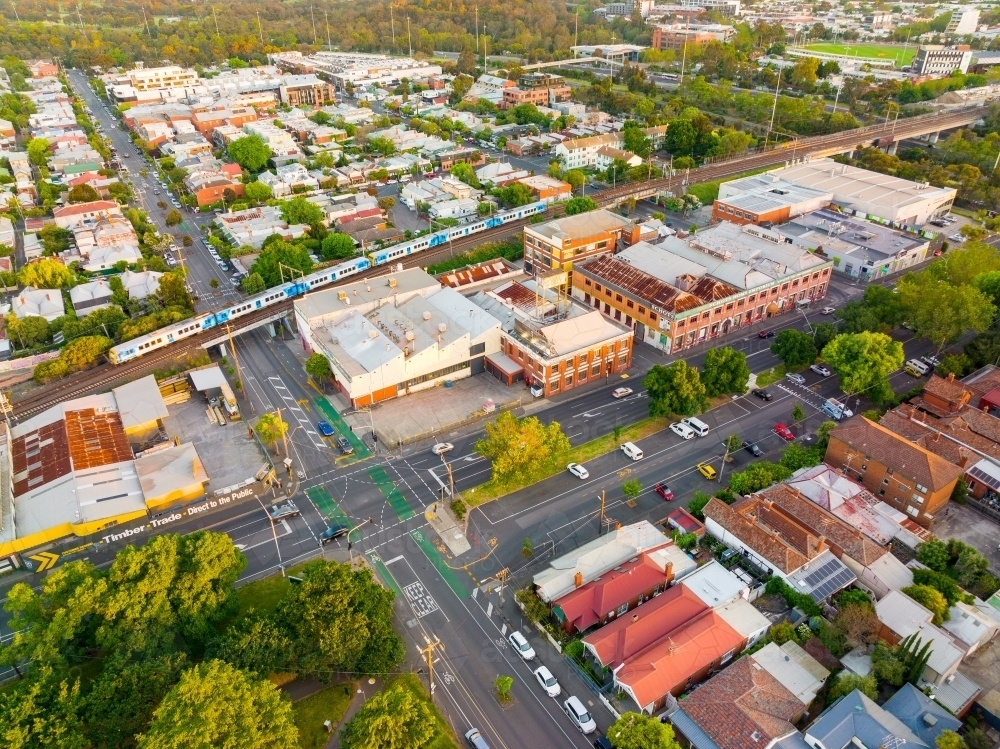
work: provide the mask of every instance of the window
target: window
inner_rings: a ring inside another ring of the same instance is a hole
[[[601,291],[602,289],[601,285],[599,283],[595,283],[595,291]]]
[[[730,650],[725,654],[721,657],[720,664],[723,664],[731,660],[734,654],[734,650]]]
[[[617,303],[621,303],[623,300],[622,295],[618,294],[616,294],[615,297],[615,299]]]
[[[867,465],[862,463],[860,471],[862,472],[866,471],[867,467]]]
[[[880,488],[878,493],[879,493],[880,496],[885,496],[885,494],[886,490],[884,488]]]
[[[565,379],[565,384],[567,389],[573,386],[574,374],[572,371],[566,374]]]
[[[626,307],[630,309],[634,308],[634,304],[632,300],[627,300],[626,303]]]
[[[639,305],[638,308],[638,312],[639,314],[643,314],[646,312],[645,308],[641,305]]]
[[[755,296],[757,295],[750,295],[747,301],[752,303],[753,302],[755,301]]]
[[[656,313],[651,311],[649,314],[649,317],[651,321],[655,321],[659,318],[658,317]],[[682,320],[681,323],[683,322]]]
[[[920,484],[916,484],[916,490],[922,494],[926,494],[928,489],[924,486]]]
[[[920,514],[919,508],[911,506],[907,507],[907,511],[911,516],[916,517]]]
[[[629,606],[628,601],[619,607],[617,611],[618,616],[624,615],[628,610]]]
[[[743,213],[741,210],[737,210],[736,212],[736,216],[741,218],[743,217]]]
[[[589,305],[591,301],[591,297],[589,293],[585,293],[584,298],[584,302]]]
[[[589,286],[588,287],[592,285],[592,283],[590,279],[585,279],[584,284],[585,282],[585,286]]]
[[[911,494],[911,501],[918,505],[922,505],[924,501],[924,498],[917,494]]]
[[[889,478],[884,478],[882,482],[882,485],[888,485],[889,481]]]
[[[678,348],[682,347],[683,343],[683,336],[678,336],[676,339],[674,344],[675,348]]]
[[[685,327],[685,322],[687,321],[681,320],[677,322],[676,327],[677,329],[681,329]],[[653,313],[651,313],[651,317],[653,317]]]
[[[474,356],[484,354],[486,345],[485,342],[474,345],[470,347],[470,356]]]
[[[611,298],[612,294],[611,290],[606,288],[605,291],[605,296],[609,298]]]
[[[733,303],[729,303],[726,307],[726,310],[729,311],[733,309]]]
[[[599,376],[601,371],[601,362],[599,361],[593,364],[591,371],[592,376]]]

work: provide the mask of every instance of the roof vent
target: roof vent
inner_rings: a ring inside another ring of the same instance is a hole
[[[932,727],[936,725],[938,721],[936,717],[929,713],[925,713],[922,718],[923,723],[928,727]]]
[[[440,333],[445,333],[447,330],[447,324],[442,322],[438,325],[438,329]]]
[[[424,311],[422,316],[425,321],[429,321],[432,317],[432,315],[430,311]]]
[[[406,331],[405,336],[406,340],[408,341],[412,341],[415,339],[415,335],[413,331]]]
[[[376,339],[378,336],[378,332],[373,329],[369,331],[368,335],[370,339]]]
[[[760,733],[756,731],[755,731],[750,734],[751,739],[755,742],[759,741],[761,737]]]

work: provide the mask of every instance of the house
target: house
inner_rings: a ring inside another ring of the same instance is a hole
[[[113,268],[119,263],[123,262],[129,265],[139,262],[143,258],[136,244],[123,244],[121,245],[114,245],[94,247],[84,259],[82,265],[83,269],[92,272],[106,271]]]
[[[91,282],[80,284],[69,290],[71,302],[78,317],[83,317],[94,311],[110,306],[111,297],[113,293],[106,279],[102,278]]]
[[[549,203],[566,200],[572,197],[572,187],[567,183],[546,175],[537,175],[518,179],[519,183],[529,187],[536,200]]]
[[[957,481],[964,473],[964,468],[955,465],[931,451],[862,416],[856,416],[844,422],[830,433],[830,440],[824,460],[827,464],[840,469],[847,475],[858,480],[871,492],[895,508],[906,513],[918,524],[929,528],[933,522],[935,513],[946,505]]]
[[[879,637],[893,646],[911,635],[916,635],[923,644],[932,643],[930,658],[922,676],[923,680],[935,685],[942,685],[947,678],[956,672],[965,654],[953,641],[951,636],[942,629],[932,624],[933,614],[919,603],[901,592],[892,591],[876,603],[876,613],[881,624]]]
[[[272,190],[274,197],[281,197],[289,194],[320,189],[317,179],[309,174],[303,165],[299,163],[290,163],[276,168],[274,173],[267,171],[262,172],[258,177],[259,181],[269,186]]]
[[[62,292],[58,289],[37,289],[27,285],[12,301],[12,310],[17,318],[34,317],[41,317],[50,322],[64,315],[65,310]]]
[[[936,740],[945,731],[957,732],[962,725],[962,721],[957,718],[934,699],[929,697],[910,683],[905,684],[882,705],[883,709],[906,725],[927,747],[936,747]]]
[[[480,183],[500,187],[530,176],[529,172],[525,170],[519,169],[504,161],[491,162],[475,170],[476,176]]]
[[[183,181],[189,193],[195,197],[199,207],[211,205],[224,201],[226,196],[228,190],[236,197],[244,196],[245,186],[239,176],[226,168],[239,165],[224,165],[217,169],[194,169],[190,171]]]
[[[640,166],[643,162],[642,158],[635,154],[630,152],[613,146],[605,145],[598,149],[595,154],[593,166],[595,169],[603,171],[608,169],[617,162],[623,162],[629,167],[633,167]]]
[[[127,269],[121,276],[123,286],[130,298],[137,299],[143,299],[157,293],[159,285],[159,280],[164,273],[151,271],[134,272]]]
[[[86,221],[93,221],[110,216],[122,216],[121,206],[114,201],[102,201],[73,204],[53,209],[53,216],[55,225],[63,229],[72,229],[79,224]]]
[[[914,747],[914,749],[933,749],[934,743],[927,744],[901,720],[884,707],[880,707],[859,691],[855,690],[838,701],[806,729],[804,736],[806,744],[813,749],[846,749],[856,747],[885,747],[890,745]]]

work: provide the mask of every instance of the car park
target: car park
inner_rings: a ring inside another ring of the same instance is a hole
[[[789,373],[785,375],[787,379],[798,384],[803,385],[806,383],[806,378],[800,374],[796,373]]]
[[[320,540],[321,544],[325,545],[343,536],[347,535],[350,529],[347,525],[334,525],[329,528],[320,535]]]
[[[764,454],[760,449],[755,443],[748,441],[744,440],[741,445],[743,449],[750,453],[755,457],[760,457]]]
[[[342,454],[347,455],[353,454],[354,449],[350,442],[346,437],[340,436],[335,441],[338,448]]]
[[[569,463],[567,466],[567,470],[573,475],[582,480],[589,478],[589,473],[584,466],[577,463]]]
[[[821,314],[825,315],[829,315],[834,313],[836,308],[832,307],[828,306],[829,307],[825,307],[821,310]]]
[[[294,501],[289,500],[286,502],[272,505],[267,511],[272,522],[278,521],[290,517],[298,516],[300,512]]]
[[[454,445],[452,443],[448,443],[437,443],[431,448],[431,452],[436,455],[441,455],[450,451],[454,449]]]
[[[654,489],[665,501],[669,501],[673,500],[675,496],[673,491],[669,487],[669,486],[663,483],[656,483]]]
[[[763,330],[758,332],[758,338],[764,339],[775,337],[775,332],[772,330]]]
[[[696,466],[699,473],[701,473],[707,480],[713,480],[717,477],[717,473],[713,466],[708,463],[700,463]]]
[[[814,364],[810,366],[810,370],[819,375],[826,377],[830,376],[832,373],[830,369],[824,365],[820,364]]]
[[[561,688],[558,682],[547,667],[541,666],[533,672],[537,680],[549,697],[557,697],[561,692]]]
[[[632,394],[633,390],[630,388],[624,387],[620,387],[613,390],[612,395],[613,398],[618,399],[625,397]]]
[[[787,441],[792,441],[796,438],[789,428],[783,423],[776,423],[774,429],[774,431],[781,437]]]
[[[695,431],[685,424],[680,422],[674,422],[676,423],[671,423],[669,428],[676,434],[685,440],[689,440],[695,438]]]
[[[320,434],[327,437],[335,435],[335,431],[330,423],[324,420],[322,420],[317,423],[317,427]]]
[[[761,388],[757,388],[752,391],[753,395],[765,401],[770,401],[773,397],[771,393],[765,389]]]
[[[596,723],[579,698],[575,696],[570,696],[563,704],[564,710],[574,724],[582,733],[587,734],[591,733],[597,729]]]
[[[508,637],[509,642],[513,647],[516,653],[525,661],[529,661],[535,659],[535,652],[528,641],[520,631],[514,630]]]

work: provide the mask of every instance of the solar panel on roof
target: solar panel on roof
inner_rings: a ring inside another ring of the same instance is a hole
[[[835,560],[831,560],[818,569],[814,571],[803,580],[809,588],[813,588],[823,580],[831,575],[841,564]]]
[[[969,475],[993,489],[1000,490],[1000,480],[994,477],[977,467],[973,467],[967,471]]]

